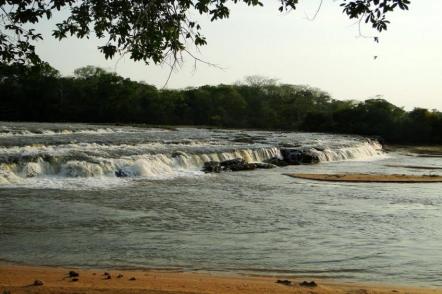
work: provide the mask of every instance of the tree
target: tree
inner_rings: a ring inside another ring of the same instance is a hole
[[[127,54],[135,61],[143,61],[147,64],[152,63],[160,63],[170,59],[173,65],[185,52],[198,60],[188,49],[189,45],[201,46],[206,44],[206,39],[201,33],[201,26],[190,16],[196,13],[207,16],[213,21],[229,17],[230,11],[229,4],[245,3],[250,6],[263,6],[262,2],[256,0],[132,0],[0,0],[0,62],[9,63],[39,63],[40,59],[35,51],[35,42],[42,39],[42,35],[32,27],[44,18],[49,19],[62,10],[69,10],[70,14],[66,19],[56,25],[53,31],[53,36],[60,40],[72,36],[80,38],[88,38],[92,33],[105,42],[98,48],[106,58],[111,58],[118,54],[122,55]],[[373,28],[380,32],[386,29],[389,22],[386,16],[395,9],[407,10],[411,0],[339,0],[344,14],[351,19],[357,19],[371,24]],[[281,12],[296,9],[299,0],[279,0],[280,4],[279,8]]]

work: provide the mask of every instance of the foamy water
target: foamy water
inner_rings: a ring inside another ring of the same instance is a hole
[[[122,173],[130,178],[153,180],[173,179],[179,177],[187,177],[203,176],[201,169],[206,161],[222,161],[239,158],[243,159],[247,162],[261,162],[273,158],[281,158],[281,147],[293,145],[307,148],[323,162],[350,160],[369,160],[383,156],[382,147],[375,141],[357,137],[287,133],[233,131],[229,130],[181,129],[173,130],[125,127],[106,128],[91,125],[35,124],[13,124],[9,123],[1,127],[3,136],[0,140],[3,145],[0,149],[0,184],[6,187],[53,188],[66,187],[83,189],[101,187],[106,188],[131,183],[130,179],[123,181],[117,178],[116,173]],[[81,181],[81,185],[72,184]]]

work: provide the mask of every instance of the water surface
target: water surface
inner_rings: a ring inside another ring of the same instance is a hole
[[[178,268],[188,270],[218,270],[239,272],[295,274],[367,281],[442,286],[442,199],[441,184],[326,183],[290,178],[281,174],[290,172],[367,172],[427,174],[435,171],[384,166],[394,164],[442,166],[441,158],[422,158],[382,152],[375,143],[360,137],[322,134],[193,129],[189,128],[172,130],[82,125],[0,123],[0,178],[0,259],[31,264],[98,267]],[[323,161],[317,165],[288,167],[234,173],[206,174],[200,171],[203,161],[240,157],[257,162],[280,154],[279,149],[285,146],[302,146],[320,151]],[[119,178],[114,175],[117,168],[132,172],[129,177]]]

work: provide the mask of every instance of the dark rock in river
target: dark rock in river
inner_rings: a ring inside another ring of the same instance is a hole
[[[217,173],[221,172],[221,166],[220,162],[214,161],[208,161],[210,162],[205,162],[203,167],[203,171],[207,173],[209,173],[213,172]]]
[[[320,162],[319,156],[316,154],[310,151],[306,151],[308,152],[303,153],[302,162],[304,164],[316,164]]]
[[[285,148],[281,148],[281,153],[284,159],[287,163],[292,165],[309,164],[315,164],[320,162],[318,155],[311,150],[309,149],[303,149]]]
[[[252,163],[257,166],[255,167],[258,169],[267,169],[276,168],[277,166],[277,165],[269,163],[261,162],[255,162],[257,163]]]
[[[273,157],[273,158],[268,159],[263,162],[265,163],[277,166],[286,166],[289,164],[286,161],[277,157]]]
[[[220,163],[222,170],[229,171],[237,171],[248,170],[252,170],[257,168],[256,164],[252,163],[247,163],[244,159],[238,158],[230,160],[228,160],[224,161]]]
[[[261,169],[268,169],[276,167],[274,164],[258,162],[254,163],[249,163],[244,160],[245,159],[237,158],[236,159],[228,160],[220,162],[214,161],[205,162],[203,167],[203,171],[207,173],[212,173],[210,172],[218,173],[222,171],[238,171],[253,170],[258,168]]]
[[[115,171],[115,176],[118,177],[128,177],[129,175],[128,173],[121,169],[117,169],[119,170]]]

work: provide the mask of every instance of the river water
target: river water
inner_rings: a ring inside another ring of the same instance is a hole
[[[398,164],[441,167],[442,159],[411,156],[393,152],[385,153],[377,142],[354,136],[300,133],[186,128],[169,129],[69,124],[0,123],[0,259],[13,262],[41,265],[96,267],[154,268],[317,276],[348,280],[442,286],[442,185],[437,183],[415,184],[338,183],[318,182],[287,177],[283,173],[298,172],[331,173],[342,172],[430,174],[438,171],[386,166]],[[319,164],[282,167],[249,171],[206,174],[200,171],[204,162],[241,158],[249,162],[257,162],[279,156],[282,147],[308,147],[322,159]],[[116,171],[123,171],[127,177],[116,177]]]

